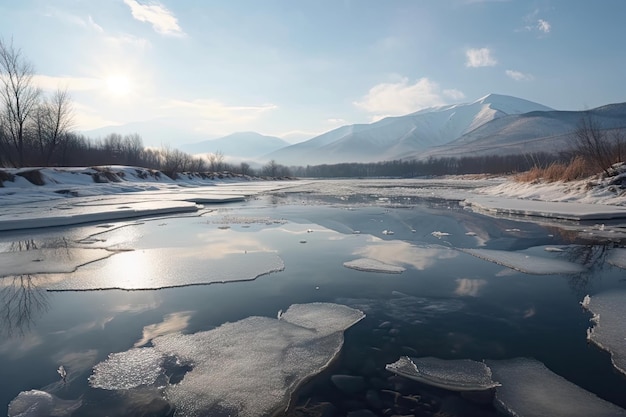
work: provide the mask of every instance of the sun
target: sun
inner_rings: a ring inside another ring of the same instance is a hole
[[[131,89],[131,83],[128,77],[123,75],[111,75],[106,78],[106,87],[109,93],[118,96],[124,96],[130,93]]]

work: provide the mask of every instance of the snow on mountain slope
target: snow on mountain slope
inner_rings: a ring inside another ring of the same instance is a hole
[[[586,114],[591,116],[596,123],[603,129],[626,129],[626,103],[608,105],[587,111],[543,111],[509,115],[488,122],[450,143],[423,151],[415,151],[407,154],[406,159],[424,159],[430,157],[455,157],[471,155],[497,155],[540,152],[556,153],[572,149],[575,132],[582,117]]]
[[[304,142],[283,148],[266,156],[266,159],[274,159],[283,164],[295,164],[299,165],[347,162],[369,162],[385,160],[400,159],[408,154],[422,151],[451,142],[463,135],[493,120],[512,114],[534,111],[547,111],[552,109],[542,105],[513,97],[494,94],[490,94],[472,103],[443,106],[423,110],[403,116],[386,118],[371,124],[344,126]]]
[[[289,145],[289,143],[277,137],[267,136],[254,132],[238,132],[223,137],[185,145],[180,148],[184,151],[195,154],[202,153],[214,153],[219,151],[227,157],[232,158],[256,158]]]

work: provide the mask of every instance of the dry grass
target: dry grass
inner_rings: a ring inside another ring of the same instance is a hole
[[[571,159],[569,163],[554,162],[546,167],[542,167],[536,166],[527,171],[516,176],[515,180],[519,182],[528,182],[533,183],[540,182],[573,181],[583,179],[598,173],[593,170],[590,164],[581,157],[578,156]]]

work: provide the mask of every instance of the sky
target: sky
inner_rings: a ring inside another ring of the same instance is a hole
[[[0,38],[17,46],[36,69],[36,83],[48,94],[65,87],[72,97],[75,129],[93,137],[108,131],[138,132],[147,146],[179,145],[248,130],[279,137],[294,143],[347,124],[370,123],[383,117],[402,115],[437,105],[472,102],[492,92],[528,99],[559,110],[582,110],[625,101],[626,37],[626,0],[545,0],[231,0],[227,1],[205,0],[0,0]]]

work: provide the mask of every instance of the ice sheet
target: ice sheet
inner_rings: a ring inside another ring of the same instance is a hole
[[[491,370],[483,362],[479,362],[467,359],[451,360],[447,360],[431,357],[411,358],[403,355],[397,362],[386,365],[386,369],[401,376],[418,381],[425,384],[453,391],[476,391],[487,390],[498,386],[501,384],[492,380]]]
[[[345,267],[361,271],[369,272],[386,273],[399,274],[405,271],[406,269],[400,266],[392,265],[373,259],[365,258],[361,258],[350,261],[342,263]]]
[[[527,200],[514,198],[487,196],[474,196],[465,200],[464,204],[477,210],[489,213],[504,214],[508,214],[554,218],[569,220],[601,220],[626,218],[626,207],[590,203],[572,202],[562,202]]]
[[[529,274],[543,275],[558,274],[576,274],[584,271],[584,267],[575,263],[559,259],[535,256],[519,252],[514,252],[498,250],[480,249],[460,249],[464,252],[479,258],[485,260],[522,272]]]
[[[326,368],[338,353],[343,343],[343,332],[365,316],[362,312],[342,305],[323,303],[312,303],[301,305],[293,305],[279,318],[251,317],[232,323],[226,323],[213,330],[186,335],[175,334],[158,337],[153,340],[154,347],[136,349],[110,355],[109,359],[97,365],[89,380],[93,387],[112,390],[126,389],[152,383],[164,387],[164,395],[176,408],[176,415],[186,416],[221,415],[235,415],[243,417],[269,416],[287,408],[291,395],[304,380]],[[173,384],[167,382],[168,368],[175,358],[176,363],[192,367],[180,382]]]
[[[8,417],[49,417],[53,416],[58,417],[69,416],[82,405],[82,400],[63,400],[47,392],[35,390],[21,392],[9,403],[8,410]]]
[[[626,374],[626,302],[626,290],[614,290],[590,296],[586,296],[581,303],[583,307],[595,314],[591,320],[592,325],[587,334],[589,340],[601,348],[610,352],[613,365],[622,373]]]
[[[626,269],[626,248],[615,248],[610,250],[607,260],[609,263],[622,269]]]
[[[515,417],[534,416],[567,417],[613,417],[626,416],[626,411],[606,401],[570,382],[549,370],[544,364],[533,359],[521,358],[507,360],[488,360],[487,365],[491,368],[494,378],[503,385],[497,388],[495,402],[497,406],[510,415]]]
[[[211,253],[185,248],[148,248],[139,250],[121,252],[103,261],[85,266],[72,274],[43,277],[39,278],[38,285],[51,290],[85,290],[118,289],[134,290],[145,289],[156,289],[247,280],[253,280],[260,276],[284,270],[284,264],[281,258],[273,252],[244,252],[225,254],[216,259],[211,258]]]
[[[94,249],[70,247],[66,247],[56,249],[52,248],[38,249],[32,249],[20,251],[0,252],[0,277],[7,276],[42,274],[67,273],[75,271],[80,266],[88,264],[112,256],[115,252],[103,249]]]

